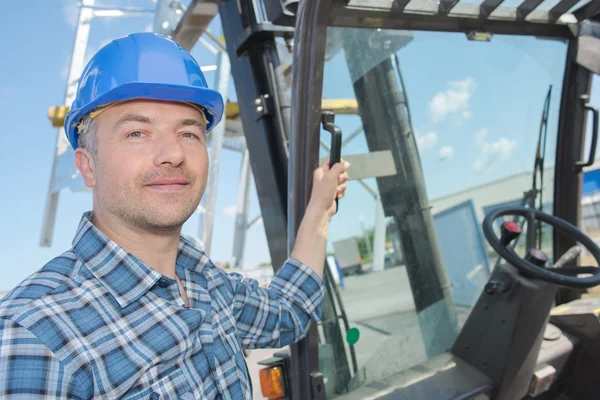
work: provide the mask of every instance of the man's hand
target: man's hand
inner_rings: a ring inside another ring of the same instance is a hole
[[[329,160],[326,161],[313,172],[313,187],[309,203],[299,229],[291,256],[309,267],[322,277],[327,243],[328,227],[331,217],[336,213],[336,205],[335,200],[344,197],[347,187],[348,174],[347,174],[350,164],[342,160],[329,169]]]
[[[307,212],[324,212],[328,220],[336,213],[336,205],[335,200],[344,197],[347,187],[348,174],[347,171],[351,165],[343,159],[330,168],[328,159],[313,172],[313,186],[310,200],[307,208]]]

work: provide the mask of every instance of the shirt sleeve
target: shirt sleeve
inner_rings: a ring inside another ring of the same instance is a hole
[[[0,398],[8,398],[17,400],[35,398],[42,399],[79,399],[83,397],[75,383],[56,356],[34,335],[28,330],[15,322],[0,318]]]
[[[261,288],[256,280],[245,279],[239,274],[229,275],[233,288],[233,310],[238,334],[242,347],[248,349],[268,347],[277,348],[299,341],[307,334],[311,321],[319,322],[321,317],[324,286],[321,278],[311,269],[294,258],[289,258],[281,268],[277,271],[268,288]]]

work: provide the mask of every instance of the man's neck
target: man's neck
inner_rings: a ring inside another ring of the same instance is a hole
[[[92,222],[95,226],[112,240],[125,250],[141,260],[147,265],[163,275],[174,279],[176,277],[175,272],[175,266],[178,250],[180,234],[180,230],[165,232],[155,232],[144,230],[125,224],[114,216],[108,216],[95,210],[92,214]]]

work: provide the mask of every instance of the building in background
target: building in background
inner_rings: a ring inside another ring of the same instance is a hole
[[[434,215],[462,203],[467,200],[471,200],[474,205],[477,219],[481,224],[487,213],[500,207],[511,206],[518,206],[526,193],[530,191],[532,187],[532,175],[531,171],[527,171],[499,179],[482,185],[472,187],[465,190],[453,193],[429,201]],[[541,194],[544,201],[544,209],[552,212],[552,208],[554,173],[554,165],[544,169],[544,181],[537,185],[541,187]]]
[[[445,267],[453,289],[454,300],[459,307],[470,307],[475,303],[497,262],[497,256],[483,236],[482,223],[488,213],[499,208],[508,206],[517,207],[521,206],[526,195],[532,191],[533,177],[530,170],[430,200],[430,205]],[[582,230],[600,243],[600,162],[584,170],[582,197]],[[554,166],[549,166],[544,171],[543,182],[536,183],[539,191],[534,204],[537,209],[541,198],[543,212],[553,214]],[[552,229],[546,224],[542,224],[542,250],[546,252],[552,263]],[[388,234],[395,246],[395,259],[402,260],[399,240],[394,233],[395,229],[394,221],[387,225]],[[581,258],[582,265],[596,265],[585,249]],[[526,242],[522,239],[516,249],[519,254],[524,254]]]

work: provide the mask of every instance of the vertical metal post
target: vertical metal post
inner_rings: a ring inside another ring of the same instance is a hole
[[[581,203],[583,180],[583,174],[575,172],[572,167],[584,157],[586,124],[587,120],[582,100],[580,102],[581,95],[590,93],[592,81],[592,72],[576,63],[577,47],[577,40],[570,40],[566,59],[565,76],[562,88],[561,101],[558,126],[555,165],[553,215],[579,227],[581,223]],[[553,233],[553,258],[557,259],[576,244],[575,240],[554,228]],[[580,298],[583,290],[579,289],[559,288],[557,293],[556,304],[563,304]],[[578,258],[576,265],[580,264]]]
[[[204,250],[208,256],[210,255],[212,240],[213,226],[216,204],[217,188],[221,153],[225,131],[226,117],[211,131],[210,162],[208,182],[207,189],[205,194],[206,198],[203,203],[204,207],[204,212],[201,216],[200,235],[201,239],[204,244]],[[224,99],[227,99],[228,93],[228,86],[231,68],[228,54],[225,52],[220,52],[217,57],[217,72],[215,86]]]
[[[428,199],[419,155],[408,112],[406,94],[398,78],[397,66],[387,47],[382,51],[369,46],[369,38],[360,30],[346,30],[343,39],[344,48],[368,145],[369,151],[391,150],[398,173],[394,176],[377,178],[378,189],[385,215],[392,216],[396,219],[407,273],[413,294],[416,310],[427,355],[430,358],[449,350],[459,331],[457,317],[450,282],[445,267]],[[404,38],[400,36],[397,41],[399,46],[409,41],[410,37]]]
[[[242,156],[242,160],[240,172],[240,179],[238,187],[238,193],[236,217],[234,238],[231,267],[240,268],[242,264],[243,260],[248,224],[248,215],[250,186],[252,178],[249,157],[249,151],[245,149]]]
[[[318,157],[320,138],[321,107],[323,84],[323,75],[328,19],[332,0],[300,1],[297,12],[294,42],[292,89],[289,152],[288,189],[288,255],[292,250],[296,236],[310,197],[314,169],[318,166]],[[302,340],[290,346],[291,352],[290,373],[292,377],[290,399],[307,399],[324,398],[322,383],[322,376],[319,371],[318,331],[316,325],[312,324],[306,337]]]
[[[280,66],[275,39],[262,38],[251,42],[248,52],[241,56],[238,55],[238,47],[248,36],[252,29],[248,24],[257,23],[253,14],[246,11],[252,2],[218,1],[218,8],[224,35],[227,39],[226,46],[230,59],[232,75],[236,83],[235,88],[251,163],[255,185],[268,244],[271,261],[276,271],[288,257],[287,246],[287,183],[288,167],[287,152],[284,140],[284,132],[280,107],[274,107],[271,114],[258,116],[255,102],[258,97],[268,95],[274,100],[279,96],[277,84],[272,78],[276,75],[275,70]],[[244,8],[240,14],[240,7]]]
[[[384,269],[385,265],[385,252],[386,230],[385,216],[381,200],[377,195],[376,199],[375,233],[374,231],[373,246],[372,269],[374,271],[380,271]]]
[[[64,105],[70,106],[75,97],[78,84],[78,80],[84,68],[85,55],[88,42],[90,27],[90,22],[93,17],[93,10],[89,7],[94,6],[95,0],[83,0],[80,10],[71,59],[65,92]],[[45,247],[51,247],[56,215],[58,205],[60,189],[56,189],[56,175],[59,157],[60,157],[71,148],[68,141],[63,126],[57,130],[56,146],[56,150],[53,162],[44,213],[40,241],[40,246]]]

